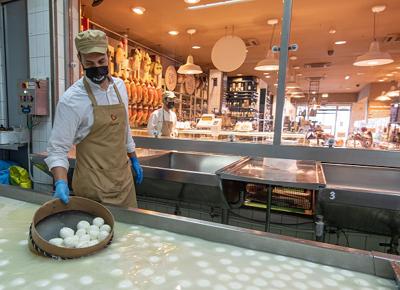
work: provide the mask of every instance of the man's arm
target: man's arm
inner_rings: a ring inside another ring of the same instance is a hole
[[[52,173],[55,180],[63,180],[67,182],[67,169],[63,167],[59,166],[55,167],[54,166],[51,170],[51,174]]]
[[[67,172],[69,168],[68,154],[73,144],[80,122],[79,115],[70,106],[60,102],[57,106],[54,123],[48,145],[47,149],[48,153],[48,156],[45,160],[56,181],[60,179],[67,181]]]

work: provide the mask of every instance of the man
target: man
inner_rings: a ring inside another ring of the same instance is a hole
[[[76,165],[73,176],[72,187],[75,195],[89,198],[101,202],[126,207],[137,207],[136,194],[131,169],[131,165],[136,175],[136,182],[140,184],[144,176],[135,152],[135,145],[132,138],[128,120],[128,101],[126,89],[123,80],[109,77],[107,52],[108,42],[105,33],[97,30],[88,30],[78,34],[75,41],[79,59],[85,73],[85,76],[73,84],[63,95],[60,99],[57,107],[54,125],[48,145],[48,156],[45,160],[55,179],[55,190],[54,197],[60,198],[65,204],[69,202],[69,191],[67,181],[67,171],[69,167],[67,155],[72,146],[76,143]]]
[[[152,113],[149,119],[147,128],[149,134],[157,137],[158,135],[169,137],[174,136],[176,127],[177,117],[173,109],[175,105],[175,99],[176,97],[174,93],[169,91],[165,91],[162,97],[163,101],[163,107],[157,110]]]

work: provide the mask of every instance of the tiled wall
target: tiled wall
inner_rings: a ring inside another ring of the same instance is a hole
[[[50,25],[49,4],[49,0],[28,0],[28,23],[29,45],[30,77],[39,79],[48,78],[52,81],[51,70],[51,60]],[[55,93],[59,95],[63,93],[65,89],[64,62],[64,33],[63,0],[57,0],[57,29],[59,74],[58,83],[59,91]],[[50,113],[48,117],[42,118],[40,124],[32,130],[32,148],[33,153],[44,152],[47,148],[47,144],[50,137],[52,125],[52,113],[50,105]],[[33,173],[34,179],[39,182],[51,184],[52,180],[49,176],[34,168]],[[52,187],[44,184],[35,184],[35,189],[46,192],[50,191]],[[53,97],[50,91],[49,104],[51,104]]]
[[[4,49],[4,42],[3,35],[4,34],[0,33],[0,124],[7,125],[7,120],[6,109],[7,105],[6,101],[5,84],[5,80],[4,76],[5,72],[5,65],[3,57],[4,57],[3,53]],[[1,9],[0,11],[0,29],[2,32],[3,28],[3,13]]]

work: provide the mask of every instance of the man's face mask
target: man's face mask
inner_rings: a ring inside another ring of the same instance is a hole
[[[168,109],[173,109],[175,105],[176,104],[172,101],[173,102],[167,102],[167,104],[166,104]]]
[[[84,68],[86,76],[93,82],[97,84],[100,84],[106,79],[108,74],[109,74],[108,66],[101,66],[99,67],[94,67]]]

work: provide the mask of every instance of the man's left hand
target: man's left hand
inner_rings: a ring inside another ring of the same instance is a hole
[[[143,180],[143,170],[140,165],[139,161],[137,157],[131,157],[130,159],[132,166],[132,167],[134,171],[136,176],[135,175],[135,180],[137,184],[141,184]]]

